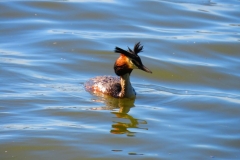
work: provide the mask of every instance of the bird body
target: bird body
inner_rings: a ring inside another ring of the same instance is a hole
[[[131,84],[130,80],[130,76],[133,69],[140,69],[149,73],[153,73],[143,65],[139,56],[138,57],[138,53],[142,51],[143,47],[143,46],[140,45],[140,41],[136,44],[135,45],[133,50],[129,49],[128,47],[128,51],[122,49],[118,47],[115,48],[115,52],[120,54],[120,56],[116,61],[114,65],[114,70],[117,76],[119,76],[120,77],[104,76],[98,76],[89,80],[85,83],[85,90],[89,92],[100,96],[103,95],[109,95],[116,98],[134,98],[136,97],[136,93]]]

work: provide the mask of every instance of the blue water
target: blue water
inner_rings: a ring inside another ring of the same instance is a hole
[[[27,0],[9,1],[5,0],[0,2],[0,132],[0,160],[12,159],[27,160],[56,159],[60,160],[91,159],[115,160],[120,159],[213,159],[240,159],[240,130],[239,126],[240,118],[240,36],[240,0],[225,1],[221,0],[171,0],[139,1],[133,0],[125,2],[117,0],[87,1],[81,0],[59,1],[31,1]],[[133,100],[104,98],[95,96],[85,91],[83,85],[90,78],[101,75],[114,75],[113,64],[119,55],[113,52],[116,46],[126,49],[131,48],[139,41],[144,45],[144,51],[140,53],[143,64],[151,70],[153,75],[135,69],[131,75],[131,82],[137,93],[137,98]]]

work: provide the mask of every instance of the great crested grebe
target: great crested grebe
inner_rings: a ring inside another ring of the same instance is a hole
[[[128,46],[128,51],[122,49],[118,47],[115,48],[115,52],[120,54],[120,56],[116,61],[114,65],[114,70],[117,76],[119,76],[120,77],[104,76],[98,76],[87,81],[84,86],[86,91],[90,92],[97,95],[109,95],[116,98],[134,98],[136,97],[136,93],[131,84],[130,79],[130,75],[133,69],[140,69],[149,73],[153,73],[150,70],[143,65],[139,56],[138,57],[138,53],[142,51],[143,47],[143,45],[142,47],[139,41],[138,43],[136,43],[133,50],[131,50]]]

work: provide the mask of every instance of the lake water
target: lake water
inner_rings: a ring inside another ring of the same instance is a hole
[[[10,0],[1,0],[0,5],[0,134],[0,160],[12,159],[21,160],[45,160],[49,159],[66,160],[88,160],[92,159],[113,160],[132,159],[155,160],[197,159],[240,160],[240,26],[240,0],[234,0],[136,0],[124,1],[116,0],[54,0],[50,1]],[[93,77],[101,75],[114,75],[113,64],[119,55],[113,52],[116,46],[126,49],[140,41],[144,46],[144,52],[139,53],[144,65],[154,73],[150,74],[136,69],[131,75],[131,81],[137,93],[136,100],[103,98],[92,95],[85,91],[83,86],[84,82]]]

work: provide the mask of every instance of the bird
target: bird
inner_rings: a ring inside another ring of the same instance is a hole
[[[133,69],[139,69],[149,73],[153,73],[148,68],[144,66],[138,54],[143,51],[143,45],[139,42],[135,44],[133,49],[128,48],[128,50],[125,50],[118,47],[115,47],[115,53],[120,53],[120,55],[117,59],[114,64],[114,68],[115,74],[119,77],[109,76],[99,76],[92,78],[85,82],[84,87],[86,91],[98,96],[103,96],[107,95],[111,97],[118,98],[136,98],[136,93],[130,81],[130,76]]]

